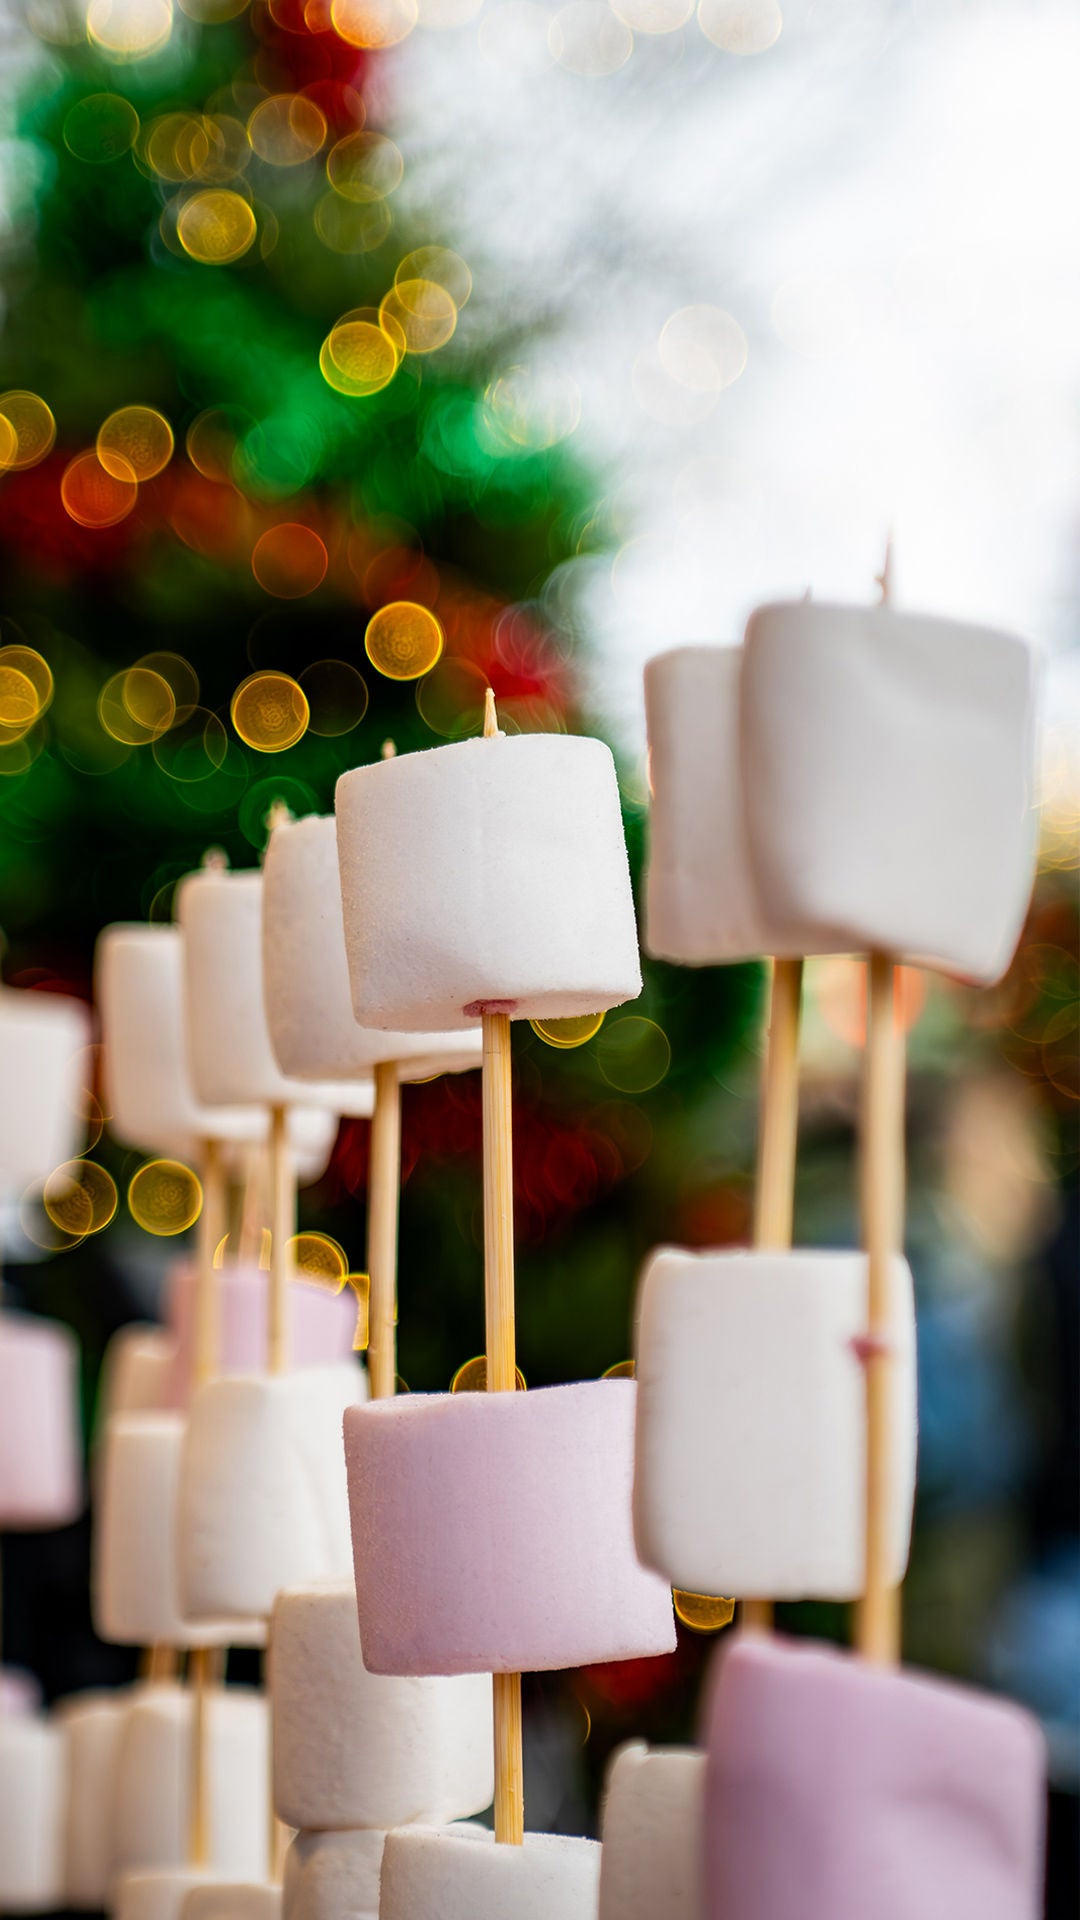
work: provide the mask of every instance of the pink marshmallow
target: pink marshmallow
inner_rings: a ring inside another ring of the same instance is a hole
[[[81,1446],[78,1430],[78,1356],[75,1336],[60,1323],[5,1312],[0,1315],[0,1527],[16,1530],[54,1527],[72,1522],[83,1505]]]
[[[217,1373],[265,1373],[267,1360],[268,1273],[256,1267],[229,1265],[216,1272],[218,1342]],[[351,1356],[356,1325],[356,1300],[347,1284],[339,1295],[316,1283],[297,1280],[289,1287],[290,1363],[295,1369],[334,1364]],[[188,1405],[194,1326],[195,1269],[184,1262],[172,1270],[166,1317],[174,1345],[161,1404],[175,1410]]]
[[[1022,1709],[928,1677],[874,1667],[831,1650],[745,1636],[722,1654],[707,1713],[708,1752],[705,1798],[705,1920],[846,1920],[1036,1920],[1042,1911],[1042,1832],[1045,1756],[1038,1726]]]
[[[669,1652],[676,1642],[668,1584],[641,1566],[634,1550],[631,1509],[635,1383],[604,1380],[516,1393],[407,1396],[348,1409],[344,1420],[360,1634],[365,1664],[373,1673],[408,1675],[547,1670]]]

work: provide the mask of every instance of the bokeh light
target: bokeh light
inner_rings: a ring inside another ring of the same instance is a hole
[[[54,686],[53,674],[43,656],[33,648],[17,644],[0,647],[0,686],[6,681],[8,693],[6,698],[0,696],[0,726],[4,728],[3,738],[4,744],[10,744],[14,734],[20,735],[44,713],[52,701]],[[30,713],[25,720],[14,716],[24,714],[27,704],[26,685],[30,690]],[[18,677],[13,680],[5,679],[10,673]]]
[[[698,17],[700,27],[705,36],[724,51],[741,56],[754,55],[768,50],[779,39],[783,24],[782,12],[775,0],[699,0]]]
[[[573,378],[559,368],[530,369],[523,366],[514,366],[503,371],[485,392],[485,427],[496,451],[537,451],[557,444],[575,431],[580,422],[582,406],[580,390]]]
[[[119,64],[141,60],[159,51],[169,41],[173,23],[173,0],[89,0],[86,15],[86,37],[109,59]]]
[[[575,1016],[559,1019],[543,1020],[535,1019],[528,1022],[535,1034],[549,1046],[563,1050],[575,1049],[585,1044],[599,1032],[604,1022],[605,1014],[601,1013]]]
[[[354,666],[342,660],[326,659],[314,663],[300,672],[299,682],[309,706],[309,729],[316,736],[331,738],[343,736],[360,724],[367,709],[369,697],[366,682]]]
[[[369,621],[365,635],[365,649],[372,664],[385,677],[395,680],[411,680],[427,673],[439,659],[443,644],[443,632],[439,621],[430,610],[413,602],[398,601],[381,608]]]
[[[202,1187],[196,1174],[182,1162],[170,1159],[156,1159],[139,1168],[129,1183],[127,1199],[131,1216],[146,1232],[159,1237],[170,1237],[187,1231],[198,1220],[202,1205]]]
[[[632,1358],[615,1363],[604,1371],[601,1378],[606,1379],[636,1379],[636,1363]]]
[[[450,1383],[450,1391],[454,1394],[462,1392],[483,1392],[487,1390],[487,1355],[481,1354],[463,1363],[456,1371]],[[527,1387],[526,1379],[520,1368],[515,1367],[515,1390],[524,1391]]]
[[[249,249],[256,238],[257,226],[255,215],[250,203],[235,191],[223,188],[210,188],[197,193],[181,207],[177,220],[177,235],[186,253],[203,265],[227,265],[241,258]]]
[[[338,323],[327,337],[320,354],[320,368],[329,385],[348,397],[366,397],[384,389],[393,378],[400,363],[401,356],[389,329],[385,329],[375,321],[349,319]]]
[[[615,73],[627,63],[633,50],[633,36],[623,18],[611,8],[607,0],[570,0],[552,17],[548,32],[548,43],[552,56],[566,70],[585,78],[601,78]]]
[[[358,202],[330,191],[321,198],[315,209],[314,222],[319,237],[330,250],[341,255],[360,254],[372,251],[383,243],[389,235],[392,223],[390,208],[385,200]]]
[[[730,1598],[703,1595],[683,1590],[673,1589],[674,1612],[679,1621],[694,1632],[707,1634],[719,1631],[730,1624],[734,1615],[735,1601]]]
[[[388,48],[399,43],[413,30],[418,18],[417,0],[333,0],[330,11],[333,28],[342,39],[354,46],[375,50]]]
[[[471,295],[473,284],[472,274],[465,260],[453,250],[438,245],[430,244],[412,250],[402,258],[395,273],[395,285],[403,281],[422,280],[436,284],[445,290],[458,311],[466,305]]]
[[[380,318],[384,328],[395,324],[404,337],[408,351],[417,354],[430,353],[445,345],[453,335],[457,322],[457,308],[447,289],[435,281],[414,278],[397,282],[380,303]]]
[[[481,733],[488,676],[471,661],[457,656],[442,655],[430,673],[421,680],[416,691],[416,703],[421,716],[432,731],[446,739],[458,739]]]
[[[138,497],[138,484],[130,467],[126,475],[120,472],[120,458],[113,454],[111,471],[102,464],[95,449],[88,449],[70,461],[61,480],[61,498],[68,515],[80,525],[93,529],[104,529],[117,524],[132,512]]]
[[[694,0],[611,0],[614,10],[630,29],[638,33],[658,35],[675,31],[687,23],[694,10]]]
[[[42,1203],[48,1219],[61,1232],[74,1238],[81,1238],[103,1230],[115,1215],[119,1199],[116,1184],[106,1169],[91,1161],[73,1160],[55,1169],[46,1180],[42,1195]]]
[[[647,1091],[659,1084],[667,1074],[671,1058],[670,1044],[662,1028],[653,1021],[641,1016],[631,1015],[606,1022],[597,1044],[596,1055],[601,1074],[610,1085],[623,1092],[638,1093]]]
[[[255,579],[265,592],[282,599],[293,599],[307,596],[320,585],[327,572],[328,556],[325,544],[317,533],[301,523],[287,522],[268,529],[257,542],[252,552],[251,565]]]
[[[89,164],[105,164],[123,156],[135,145],[140,125],[138,113],[129,101],[114,93],[105,92],[86,96],[71,107],[64,120],[63,131],[64,142],[75,157]]]
[[[262,101],[249,118],[247,132],[252,149],[266,163],[281,167],[295,166],[313,158],[323,146],[327,133],[327,121],[317,105],[303,94],[279,94]]]
[[[40,710],[35,686],[29,676],[16,666],[0,662],[0,743],[9,744],[20,739],[37,718]]]
[[[250,675],[235,692],[231,705],[231,719],[236,732],[246,744],[258,751],[268,753],[285,751],[302,738],[309,721],[308,703],[300,686],[292,677],[280,672],[264,671]]]
[[[192,464],[204,477],[220,483],[231,483],[233,458],[238,439],[254,425],[252,418],[233,408],[218,407],[205,410],[197,416],[188,429],[185,444],[188,457]]]
[[[98,715],[102,726],[112,738],[128,746],[149,745],[172,726],[176,711],[176,702],[170,686],[163,676],[145,667],[137,666],[116,673],[107,680],[98,697]]]
[[[174,437],[168,421],[158,410],[141,405],[129,405],[111,413],[98,432],[96,451],[101,464],[112,477],[127,481],[132,477],[140,482],[153,478],[165,468],[172,456]]]
[[[196,706],[185,710],[169,729],[155,738],[152,744],[153,758],[164,774],[182,785],[196,785],[208,779],[224,766],[228,751],[228,738],[224,724],[219,716],[204,708]]]
[[[198,677],[193,667],[183,656],[170,651],[156,651],[141,657],[135,664],[137,668],[156,674],[167,683],[173,696],[175,721],[185,720],[198,704],[200,687]]]
[[[736,320],[722,309],[702,304],[681,308],[670,316],[660,334],[658,349],[661,364],[672,379],[694,392],[718,393],[739,378],[747,363],[748,351],[746,336]]]
[[[333,1287],[335,1291],[340,1291],[346,1282],[349,1271],[348,1261],[341,1244],[327,1234],[309,1231],[297,1234],[289,1241],[289,1254],[293,1268],[298,1276]]]
[[[380,201],[397,189],[404,175],[404,162],[399,149],[391,139],[377,132],[358,131],[347,135],[337,142],[328,155],[326,166],[327,176],[335,192],[347,200],[362,204]]]
[[[22,470],[32,467],[45,458],[53,446],[56,436],[56,423],[50,408],[40,396],[24,390],[12,390],[0,395],[0,431],[5,423],[10,432],[5,432],[0,443],[0,468]]]

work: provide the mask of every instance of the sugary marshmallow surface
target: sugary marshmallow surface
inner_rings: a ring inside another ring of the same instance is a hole
[[[688,1749],[649,1749],[638,1741],[618,1748],[608,1768],[602,1810],[599,1920],[703,1920],[703,1890],[705,1754]]]
[[[0,1720],[0,1912],[16,1914],[40,1913],[63,1906],[63,1840],[64,1748],[62,1736],[55,1724],[35,1715]]]
[[[283,1075],[274,1056],[264,1010],[262,919],[263,879],[262,871],[231,872],[206,869],[186,877],[177,890],[177,912],[183,936],[185,1015],[193,1082],[198,1098],[211,1105],[254,1102],[269,1106],[304,1105],[326,1107],[336,1112],[370,1112],[370,1093],[366,1087],[356,1088],[356,1103],[350,1100],[350,1088],[296,1081]]]
[[[1018,1708],[954,1685],[857,1661],[829,1649],[741,1635],[722,1657],[709,1708],[705,1817],[706,1920],[804,1920],[812,1916],[870,1916],[882,1920],[1035,1920],[1042,1914],[1045,1747],[1035,1720]]]
[[[80,1910],[101,1911],[108,1905],[113,1875],[113,1833],[116,1767],[124,1721],[132,1700],[129,1690],[81,1694],[58,1704],[55,1717],[64,1742],[63,1905]]]
[[[65,1325],[30,1315],[2,1312],[0,1316],[0,1527],[17,1530],[64,1525],[76,1518],[83,1504],[81,1441],[78,1429],[79,1388],[78,1349],[74,1333]]]
[[[686,964],[712,964],[769,955],[801,955],[801,930],[771,922],[764,913],[751,862],[743,795],[740,685],[743,649],[729,646],[685,646],[660,655],[646,663],[644,680],[651,791],[645,893],[644,948],[656,957]]]
[[[535,734],[470,740],[353,769],[338,780],[336,801],[342,898],[354,1013],[364,1025],[412,1030],[461,1028],[473,1023],[479,1003],[501,1002],[514,1018],[555,1018],[601,1011],[636,997],[642,991],[637,939],[614,762],[606,745],[594,739]]]
[[[264,1372],[267,1364],[267,1342],[269,1274],[256,1266],[229,1265],[215,1271],[216,1373],[223,1375]],[[346,1286],[339,1295],[311,1281],[295,1280],[288,1287],[289,1352],[291,1364],[296,1370],[350,1360],[357,1319],[353,1290]],[[175,1408],[186,1407],[190,1398],[197,1276],[194,1266],[185,1262],[172,1269],[166,1309],[173,1344],[172,1357],[162,1403]]]
[[[358,1611],[364,1662],[374,1673],[433,1674],[554,1669],[669,1652],[676,1640],[668,1585],[642,1567],[635,1553],[631,1519],[635,1383],[619,1378],[513,1393],[401,1396],[349,1412],[345,1424]]]
[[[437,1915],[439,1920],[534,1920],[596,1920],[601,1848],[597,1842],[558,1835],[526,1833],[522,1846],[496,1845],[491,1835],[463,1834],[450,1827],[406,1827],[387,1834],[382,1866],[379,1920],[418,1920]]]
[[[179,1920],[185,1899],[193,1888],[208,1881],[209,1873],[198,1869],[175,1868],[171,1869],[137,1870],[121,1874],[116,1883],[111,1911],[113,1920]]]
[[[207,1619],[193,1627],[181,1612],[177,1557],[178,1506],[185,1425],[182,1413],[164,1411],[116,1416],[107,1424],[96,1466],[96,1509],[94,1513],[91,1594],[95,1630],[105,1641],[137,1646],[261,1645],[266,1637],[262,1621]]]
[[[174,1357],[171,1335],[166,1328],[149,1324],[133,1323],[118,1329],[108,1342],[102,1361],[96,1424],[102,1430],[114,1414],[156,1411],[166,1404],[166,1387]]]
[[[660,1248],[646,1264],[639,1289],[635,1343],[638,1391],[634,1511],[637,1548],[645,1563],[663,1571],[674,1586],[697,1593],[784,1598],[855,1598],[864,1588],[865,1386],[863,1368],[852,1343],[866,1332],[866,1259],[859,1253],[809,1251],[692,1253]],[[906,1566],[914,1491],[917,1422],[913,1288],[907,1263],[898,1257],[892,1265],[892,1578],[899,1582]]]
[[[274,1800],[279,1819],[298,1829],[390,1827],[408,1823],[440,1824],[481,1811],[493,1801],[494,1785],[491,1681],[485,1674],[442,1678],[394,1677],[369,1673],[363,1664],[354,1587],[293,1589],[278,1596],[271,1623],[270,1689],[274,1724]]]
[[[300,1832],[286,1853],[283,1884],[283,1920],[378,1920],[380,1879],[385,1833],[377,1829],[330,1832]]]
[[[206,1881],[187,1892],[181,1909],[180,1920],[280,1920],[282,1908],[282,1887],[274,1882]]]
[[[212,1380],[198,1390],[191,1402],[181,1474],[179,1539],[181,1603],[188,1619],[270,1614],[280,1589],[321,1580],[346,1580],[351,1569],[348,1502],[342,1444],[342,1414],[366,1396],[366,1375],[350,1362],[271,1377],[237,1376]]]
[[[0,1092],[0,1191],[17,1198],[26,1187],[44,1182],[52,1171],[81,1152],[85,1139],[84,1095],[87,1079],[86,1049],[92,1040],[89,1008],[80,1000],[43,991],[0,988],[0,1059],[4,1064]]]
[[[807,950],[848,952],[879,949],[981,982],[994,982],[1009,965],[1022,928],[1033,881],[1037,823],[1033,807],[1035,656],[1025,641],[991,630],[885,609],[806,604],[768,606],[753,613],[747,630],[743,676],[744,789],[754,871],[770,917],[805,924],[815,935]]]
[[[263,976],[266,1013],[273,1048],[282,1071],[301,1079],[345,1080],[369,1076],[378,1062],[398,1062],[402,1080],[422,1078],[481,1065],[481,1033],[394,1033],[359,1026],[354,1018],[345,945],[335,818],[311,817],[277,827],[270,840],[264,864],[263,927]]]
[[[114,1855],[117,1871],[182,1867],[188,1860],[193,1710],[191,1691],[169,1684],[136,1688],[123,1726],[116,1763]],[[267,1835],[266,1782],[269,1763],[269,1719],[265,1697],[249,1688],[211,1688],[208,1700],[208,1770],[210,1813],[210,1866],[217,1877],[262,1880],[267,1872]]]

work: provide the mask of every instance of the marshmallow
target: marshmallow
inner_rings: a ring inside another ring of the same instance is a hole
[[[185,1899],[191,1890],[209,1881],[209,1874],[205,1870],[175,1868],[130,1872],[122,1875],[117,1879],[112,1906],[112,1920],[179,1920]]]
[[[57,1167],[81,1153],[85,1131],[83,1108],[87,1071],[83,1054],[91,1039],[90,1011],[81,1001],[49,992],[0,988],[0,1059],[4,1064],[0,1088],[0,1189],[17,1196],[29,1185],[43,1183]]]
[[[238,1376],[210,1380],[193,1395],[183,1456],[180,1497],[180,1578],[182,1606],[189,1619],[270,1614],[278,1590],[319,1580],[346,1580],[350,1572],[349,1515],[341,1437],[342,1412],[366,1396],[366,1375],[352,1363],[269,1377]]]
[[[184,1899],[180,1912],[180,1920],[280,1920],[282,1908],[282,1886],[272,1882],[219,1882],[208,1881],[190,1889]]]
[[[642,991],[635,923],[615,770],[609,749],[594,739],[537,734],[469,740],[353,769],[338,779],[336,801],[344,922],[355,1017],[364,1025],[414,1030],[467,1028],[485,1003],[496,1003],[517,1018],[556,1018],[596,1012],[634,998]]]
[[[381,1867],[385,1835],[380,1829],[331,1832],[300,1832],[286,1853],[283,1888],[283,1920],[378,1920]]]
[[[12,1666],[0,1666],[0,1717],[16,1715],[23,1716],[36,1714],[40,1709],[42,1696],[41,1686],[36,1677],[27,1670]]]
[[[405,1396],[349,1411],[345,1423],[357,1599],[364,1662],[372,1673],[409,1675],[552,1669],[670,1652],[676,1643],[671,1598],[666,1584],[640,1566],[634,1550],[631,1520],[635,1383],[621,1378],[511,1393]]]
[[[865,1375],[853,1344],[867,1329],[866,1256],[849,1252],[749,1252],[694,1254],[661,1248],[646,1265],[639,1291],[635,1345],[638,1388],[634,1517],[638,1554],[683,1590],[721,1595],[852,1599],[864,1590]],[[912,1280],[906,1262],[897,1256],[890,1267],[892,1337],[890,1563],[892,1581],[899,1582],[906,1567],[913,1501],[917,1428]]]
[[[1037,1724],[1024,1711],[956,1686],[869,1665],[829,1650],[770,1641],[751,1634],[724,1651],[709,1710],[705,1811],[706,1915],[715,1920],[806,1920],[806,1916],[872,1915],[879,1920],[1036,1920],[1041,1913],[1045,1753]]]
[[[748,624],[742,682],[744,796],[754,871],[770,917],[808,927],[807,951],[885,951],[988,984],[1004,973],[1016,948],[1032,889],[1037,821],[1032,807],[1035,657],[1026,642],[995,631],[896,611],[800,603],[759,608]]]
[[[99,1911],[108,1905],[113,1875],[113,1828],[116,1767],[122,1730],[132,1698],[127,1689],[78,1695],[57,1705],[56,1715],[65,1748],[64,1771],[65,1780],[63,1834],[63,1903],[71,1909]]]
[[[381,1920],[508,1920],[596,1920],[601,1848],[597,1842],[558,1835],[526,1833],[523,1845],[495,1845],[492,1835],[465,1835],[451,1827],[406,1827],[387,1834],[383,1856],[379,1913]]]
[[[0,1721],[0,1912],[16,1914],[42,1913],[63,1905],[63,1739],[55,1724],[35,1716],[21,1716]]]
[[[274,1723],[274,1798],[277,1815],[288,1825],[304,1829],[390,1827],[408,1823],[440,1824],[483,1810],[493,1799],[492,1691],[489,1676],[472,1674],[447,1678],[404,1678],[369,1674],[362,1660],[355,1591],[349,1586],[292,1590],[277,1596],[272,1623],[270,1688]]]
[[[215,1272],[216,1374],[259,1373],[267,1367],[268,1273],[256,1266],[225,1266]],[[355,1296],[347,1285],[340,1294],[311,1281],[296,1280],[288,1286],[288,1340],[292,1366],[299,1369],[347,1361],[352,1356],[357,1314]],[[192,1374],[197,1276],[195,1268],[187,1263],[176,1266],[171,1277],[167,1310],[173,1350],[162,1404],[176,1408],[188,1405]]]
[[[120,1328],[108,1342],[102,1362],[97,1419],[102,1430],[114,1414],[154,1411],[166,1405],[166,1388],[174,1358],[172,1335],[167,1329],[147,1324],[133,1323]]]
[[[598,1920],[704,1920],[702,1880],[705,1754],[688,1750],[651,1750],[636,1741],[617,1750],[608,1770],[602,1815],[602,1848]]]
[[[800,930],[772,925],[766,917],[751,863],[744,809],[740,741],[740,684],[743,650],[735,647],[686,646],[648,661],[644,675],[651,795],[645,895],[645,946],[650,955],[685,964],[712,964],[770,955],[800,955],[804,950]]]
[[[266,1637],[262,1621],[202,1621],[195,1627],[181,1614],[177,1566],[177,1514],[185,1428],[183,1416],[172,1411],[115,1416],[105,1429],[98,1466],[96,1514],[93,1533],[92,1606],[95,1628],[102,1639],[119,1644],[182,1647],[213,1645],[261,1645]]]
[[[77,1428],[79,1387],[77,1342],[69,1327],[31,1315],[0,1313],[0,1527],[19,1530],[68,1524],[80,1512],[83,1500],[81,1441]]]
[[[116,1764],[114,1855],[117,1871],[181,1867],[188,1859],[192,1762],[193,1692],[168,1683],[136,1688],[122,1730]],[[213,1687],[207,1697],[210,1867],[219,1876],[261,1880],[267,1872],[266,1782],[269,1765],[269,1728],[266,1698],[247,1688]]]
[[[183,934],[185,1009],[193,1080],[198,1096],[210,1104],[254,1102],[267,1106],[301,1105],[326,1107],[335,1112],[365,1115],[371,1112],[371,1095],[368,1086],[316,1085],[287,1078],[279,1070],[271,1045],[264,1009],[262,927],[263,874],[259,871],[239,872],[204,870],[186,877],[177,890],[178,917]]]
[[[343,922],[335,819],[312,817],[278,827],[270,839],[264,866],[263,925],[263,976],[266,1013],[273,1048],[282,1071],[299,1079],[335,1080],[369,1076],[377,1063],[396,1062],[402,1080],[421,1080],[442,1072],[463,1070],[481,1065],[481,1033],[386,1032],[358,1026],[353,1014]]]

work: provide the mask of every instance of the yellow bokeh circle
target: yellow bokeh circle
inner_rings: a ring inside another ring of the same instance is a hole
[[[332,1287],[336,1291],[341,1291],[347,1281],[349,1272],[348,1261],[342,1246],[330,1236],[315,1232],[302,1232],[289,1241],[289,1252],[294,1270],[300,1277]]]
[[[11,744],[13,737],[18,738],[30,727],[38,716],[40,708],[34,683],[22,669],[0,661],[0,736],[5,744]]]
[[[438,661],[443,645],[443,631],[438,619],[428,608],[409,601],[395,601],[378,610],[368,624],[365,635],[365,650],[373,666],[387,678],[402,681],[416,679],[430,670]]]
[[[0,449],[0,466],[6,469],[22,470],[38,464],[50,451],[56,439],[56,423],[51,410],[40,396],[26,390],[12,390],[0,395],[0,422],[5,422],[11,433],[3,433]]]
[[[315,210],[314,223],[320,240],[331,250],[342,255],[370,253],[385,241],[391,229],[392,217],[388,202],[383,199],[360,202],[342,197],[334,191],[329,191],[320,198]]]
[[[345,136],[331,149],[326,162],[327,177],[335,191],[347,200],[362,204],[381,201],[399,186],[404,174],[404,162],[400,151],[392,140],[378,132],[358,131]]]
[[[327,133],[327,121],[315,102],[301,94],[280,94],[261,101],[247,121],[247,134],[253,151],[267,163],[284,167],[298,165],[314,157],[323,146]]]
[[[415,27],[418,17],[418,0],[333,0],[330,11],[333,28],[341,38],[352,45],[369,49],[384,49],[400,43]]]
[[[117,1209],[118,1195],[115,1182],[105,1169],[90,1161],[74,1160],[63,1164],[51,1173],[45,1183],[42,1198],[45,1212],[52,1224],[65,1234],[79,1238],[99,1232],[110,1223]]]
[[[703,1595],[683,1590],[673,1589],[673,1601],[676,1617],[691,1630],[700,1633],[714,1633],[729,1625],[734,1615],[735,1601],[730,1598]]]
[[[570,1050],[584,1045],[598,1033],[606,1016],[602,1013],[582,1015],[559,1019],[531,1020],[530,1025],[539,1038],[552,1047],[562,1050]]]
[[[182,1162],[168,1159],[159,1159],[147,1163],[136,1172],[129,1185],[127,1198],[130,1213],[140,1227],[157,1237],[170,1237],[187,1231],[198,1220],[202,1206],[202,1187],[196,1174]]]
[[[253,244],[257,231],[256,217],[250,204],[240,193],[224,188],[209,188],[195,194],[181,208],[177,221],[177,235],[184,250],[195,260],[208,265],[227,265],[241,258]]]
[[[445,290],[458,310],[464,307],[470,297],[473,285],[472,274],[466,262],[453,250],[429,243],[406,254],[400,262],[394,276],[395,286],[414,279],[436,284]]]
[[[130,747],[151,744],[170,728],[176,716],[176,700],[172,689],[165,677],[152,669],[139,665],[114,674],[105,684],[98,698],[98,715],[104,729],[113,738]]]
[[[450,1388],[451,1393],[469,1392],[476,1391],[482,1392],[487,1390],[487,1364],[486,1355],[481,1354],[462,1364],[455,1373],[451,1381]],[[517,1391],[525,1391],[527,1384],[525,1378],[519,1367],[515,1367],[515,1383]]]
[[[605,1371],[600,1378],[607,1379],[636,1379],[636,1363],[632,1358],[614,1364]]]
[[[366,397],[380,391],[391,382],[400,363],[400,354],[390,334],[377,324],[368,320],[349,320],[338,323],[327,338],[320,353],[320,368],[326,381],[339,392],[351,397]]]
[[[114,478],[127,479],[132,475],[139,482],[153,478],[163,470],[171,458],[174,447],[174,436],[168,420],[156,409],[140,405],[128,405],[110,414],[99,431],[96,444],[98,457],[102,465]]]
[[[87,38],[108,58],[118,63],[127,63],[145,58],[161,49],[169,41],[173,23],[173,0],[89,0],[86,16]]]
[[[234,693],[231,705],[231,719],[236,732],[246,744],[260,752],[282,752],[297,743],[307,729],[309,718],[308,702],[300,686],[292,677],[280,672],[267,670],[251,674]]]
[[[436,281],[416,278],[396,282],[380,304],[380,318],[385,327],[395,323],[404,336],[408,351],[418,354],[430,353],[445,345],[453,335],[457,322],[457,307],[448,290]]]

